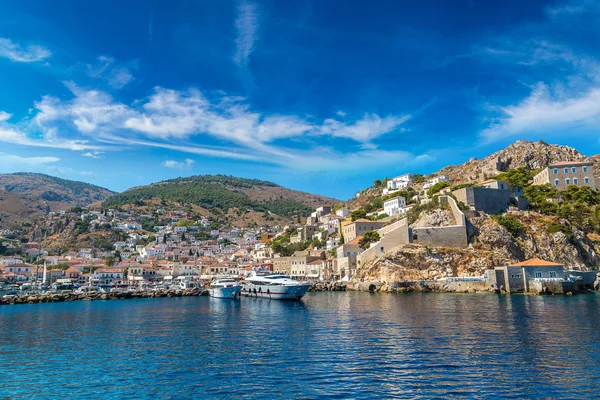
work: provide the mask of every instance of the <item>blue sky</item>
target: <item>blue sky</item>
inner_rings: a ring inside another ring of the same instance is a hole
[[[104,1],[100,2],[7,0],[0,3],[0,173],[22,171],[40,172],[97,184],[117,191],[179,176],[219,173],[270,180],[288,187],[345,199],[380,178],[408,172],[428,174],[448,165],[487,155],[521,138],[570,145],[589,155],[600,153],[600,6],[593,1],[507,1],[501,2],[451,1],[262,1]]]

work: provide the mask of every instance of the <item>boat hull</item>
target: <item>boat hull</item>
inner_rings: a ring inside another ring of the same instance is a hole
[[[256,285],[250,284],[242,286],[241,294],[244,296],[277,300],[299,300],[304,296],[310,287],[310,285],[300,285],[278,286]]]
[[[210,296],[215,298],[230,299],[239,299],[242,288],[241,286],[231,286],[233,287],[215,288],[211,288],[209,291]]]

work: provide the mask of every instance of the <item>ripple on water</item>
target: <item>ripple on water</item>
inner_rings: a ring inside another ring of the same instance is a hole
[[[247,298],[237,302],[207,298],[189,298],[26,305],[0,308],[0,398],[186,398],[203,396],[213,398],[439,398],[494,398],[555,397],[590,398],[597,395],[597,384],[600,374],[599,296],[550,297],[432,294],[389,295],[360,293],[311,293],[299,304]]]

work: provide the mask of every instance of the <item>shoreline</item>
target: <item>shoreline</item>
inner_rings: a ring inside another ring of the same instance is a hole
[[[415,293],[452,293],[456,294],[465,293],[497,294],[540,295],[555,295],[592,294],[598,291],[590,289],[576,290],[565,293],[555,293],[549,290],[541,292],[511,293],[498,289],[491,288],[482,282],[448,282],[426,281],[383,282],[375,281],[355,282],[351,281],[347,282],[336,281],[332,282],[316,282],[308,292],[332,292],[353,291],[373,293],[388,293],[392,294]],[[53,293],[12,295],[5,297],[0,297],[0,305],[51,303],[79,301],[98,301],[163,298],[209,296],[209,289],[194,288],[186,289],[127,292],[97,293],[91,294],[65,293],[59,294]]]

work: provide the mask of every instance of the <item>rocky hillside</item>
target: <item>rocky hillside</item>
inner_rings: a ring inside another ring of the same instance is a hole
[[[52,211],[71,208],[77,206],[83,207],[97,201],[103,200],[113,194],[110,190],[82,182],[67,180],[37,173],[16,173],[14,174],[0,174],[0,228],[11,228],[20,225],[25,222],[30,222],[43,216]]]
[[[393,282],[408,280],[431,280],[452,276],[481,276],[486,269],[517,262],[534,257],[564,263],[568,268],[585,270],[597,266],[600,261],[600,235],[592,233],[587,234],[575,228],[565,232],[552,230],[556,223],[565,223],[557,218],[544,216],[535,212],[516,211],[509,214],[521,221],[524,228],[520,234],[514,236],[503,226],[487,215],[471,218],[472,228],[470,232],[470,243],[468,249],[444,248],[432,248],[412,244],[406,245],[378,258],[364,268],[360,269],[358,279]]]
[[[549,144],[542,141],[537,142],[517,141],[509,146],[482,159],[471,159],[465,163],[457,166],[448,166],[439,171],[438,174],[444,174],[448,175],[453,185],[481,181],[506,171],[520,167],[525,167],[533,170],[541,168],[551,163],[563,161],[583,161],[587,157],[572,147]],[[600,155],[596,155],[594,159],[597,164],[600,162]],[[596,170],[596,176],[600,178],[600,171]]]
[[[203,208],[216,215],[233,214],[241,217],[249,212],[286,217],[306,216],[317,207],[321,205],[333,205],[337,200],[318,195],[288,189],[271,182],[220,175],[204,175],[169,180],[145,186],[133,188],[109,198],[103,202],[103,207],[108,208],[122,207],[128,205],[143,206],[152,201],[171,202],[194,205]]]

